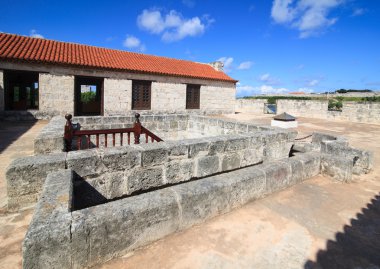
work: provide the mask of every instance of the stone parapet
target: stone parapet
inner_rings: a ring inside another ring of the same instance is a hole
[[[114,201],[106,201],[98,206],[80,209],[75,208],[75,196],[82,194],[75,191],[78,181],[70,170],[62,171],[52,174],[47,178],[42,196],[36,208],[35,214],[23,244],[23,268],[76,268],[91,267],[127,253],[173,233],[180,231],[211,218],[228,212],[249,202],[260,198],[303,181],[319,173],[320,165],[320,156],[316,153],[310,153],[278,161],[246,168],[193,181],[169,187]],[[71,193],[74,193],[74,209],[70,201]],[[294,167],[301,168],[296,170],[291,169]]]

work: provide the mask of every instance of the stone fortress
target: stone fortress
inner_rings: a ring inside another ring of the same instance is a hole
[[[180,231],[253,201],[307,180],[319,174],[325,174],[340,182],[350,182],[354,176],[372,171],[373,156],[371,152],[351,147],[344,137],[315,133],[309,142],[300,141],[296,131],[217,118],[207,114],[235,113],[236,81],[222,72],[220,64],[202,64],[160,57],[129,53],[67,43],[0,34],[0,107],[3,117],[9,120],[35,118],[50,118],[49,122],[34,141],[34,156],[15,159],[6,171],[8,210],[15,211],[35,204],[35,212],[22,246],[24,268],[76,268],[91,267],[132,251],[175,232]],[[140,121],[143,126],[161,138],[162,142],[144,143],[141,137],[138,144],[106,146],[103,139],[97,148],[66,151],[64,113],[74,114],[73,121],[80,130],[103,130],[129,128],[135,123],[134,112],[141,113]],[[91,101],[84,101],[81,90],[82,85],[94,86],[96,90]],[[76,50],[89,52],[77,58]]]

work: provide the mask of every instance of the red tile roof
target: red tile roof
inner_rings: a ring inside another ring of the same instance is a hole
[[[22,62],[51,64],[89,68],[134,72],[183,77],[232,82],[238,82],[222,72],[217,71],[212,67],[206,64],[198,63],[189,61],[143,54],[84,45],[30,37],[16,35],[12,34],[0,33],[0,61]]]

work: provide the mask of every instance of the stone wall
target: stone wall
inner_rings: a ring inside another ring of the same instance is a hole
[[[328,101],[300,100],[277,100],[277,114],[285,112],[297,117],[305,117],[325,119],[338,120],[348,121],[362,123],[367,123],[380,124],[380,103],[372,102],[363,103],[353,102],[343,102],[342,111],[328,111]]]
[[[62,171],[49,175],[46,181],[42,197],[37,206],[31,223],[23,243],[23,268],[84,268],[91,267],[139,248],[175,232],[180,231],[214,217],[228,212],[247,203],[301,182],[318,174],[320,170],[320,156],[316,153],[308,153],[287,159],[238,170],[193,181],[106,203],[93,207],[73,211],[73,200],[75,205],[76,188],[75,177],[70,170]]]
[[[235,112],[236,87],[231,85],[230,87],[222,86],[216,86],[210,85],[204,86],[202,85],[200,92],[200,110],[206,114],[227,114]]]
[[[248,113],[253,114],[260,115],[264,114],[264,106],[267,101],[266,99],[237,99],[235,104],[235,108],[236,112]]]
[[[104,81],[104,115],[120,115],[124,114],[131,109],[132,95],[131,91],[132,87],[132,81],[123,79],[115,79],[105,78]]]
[[[186,110],[186,84],[170,83],[152,82],[151,91],[151,111],[157,111],[169,113],[184,113]]]
[[[4,88],[4,79],[3,72],[4,71],[0,70],[0,111],[3,111],[5,109],[4,98],[5,98],[4,93],[5,95]]]
[[[40,72],[40,106],[38,112],[29,113],[31,116],[35,116],[39,118],[45,118],[46,116],[63,115],[67,113],[73,114],[74,110],[74,75],[83,76],[104,78],[104,116],[131,114],[132,80],[143,80],[152,81],[152,89],[151,110],[141,111],[145,114],[170,113],[196,113],[201,114],[230,113],[234,113],[236,87],[234,82],[227,82],[192,78],[164,76],[149,74],[141,74],[129,72],[124,72],[100,70],[94,70],[79,68],[68,68],[60,66],[52,66],[32,64],[10,63],[0,62],[0,69],[21,70]],[[200,109],[192,110],[186,110],[186,84],[196,84],[201,85],[200,98]],[[12,111],[18,118],[21,118],[20,114],[16,111]],[[12,112],[6,115],[11,117]]]
[[[379,124],[380,122],[380,103],[370,102],[365,103],[347,102],[343,102],[342,112],[340,117],[342,120],[346,120],[355,122],[366,123],[374,123]]]
[[[296,117],[304,117],[319,118],[326,119],[328,110],[328,101],[301,100],[277,100],[277,114],[281,114],[281,113],[285,112]]]
[[[67,113],[74,114],[74,76],[59,75],[39,73],[39,111],[47,114],[52,116],[57,115],[64,115]]]

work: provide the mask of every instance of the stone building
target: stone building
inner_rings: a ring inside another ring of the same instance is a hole
[[[124,115],[136,110],[146,113],[202,113],[206,114],[217,113],[233,113],[235,104],[236,81],[223,72],[220,63],[207,64],[156,56],[109,49],[90,46],[22,36],[12,34],[0,33],[0,113],[4,115],[10,115],[27,112],[37,118],[48,118],[54,115],[62,115],[68,113],[76,115]]]

